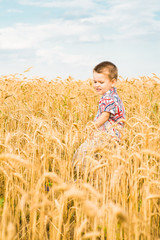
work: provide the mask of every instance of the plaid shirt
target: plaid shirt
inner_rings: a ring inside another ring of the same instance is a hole
[[[99,129],[100,130],[105,131],[111,135],[115,137],[119,137],[117,138],[120,139],[120,133],[117,128],[123,128],[124,124],[125,123],[120,120],[126,118],[125,111],[123,104],[117,93],[117,91],[115,87],[112,87],[111,89],[104,94],[101,98],[99,102],[99,106],[97,114],[94,120],[94,121],[105,111],[110,113],[110,117],[109,118]],[[117,122],[117,126],[110,127]]]

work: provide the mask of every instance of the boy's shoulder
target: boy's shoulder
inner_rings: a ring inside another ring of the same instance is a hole
[[[122,102],[122,101],[119,96],[117,92],[117,90],[115,87],[111,89],[104,94],[101,98],[99,102],[99,104],[111,104],[115,103],[117,105],[118,103],[118,105],[120,104],[121,106]]]

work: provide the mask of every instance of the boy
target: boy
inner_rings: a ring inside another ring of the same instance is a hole
[[[119,130],[123,128],[124,124],[125,116],[125,110],[122,102],[117,93],[115,86],[117,81],[118,75],[118,70],[116,66],[111,62],[105,61],[97,65],[93,70],[93,86],[95,90],[98,94],[102,96],[100,100],[97,114],[94,120],[94,125],[95,129],[90,132],[90,138],[85,141],[78,149],[75,154],[73,159],[74,161],[74,165],[76,168],[81,165],[82,168],[85,169],[86,163],[85,157],[87,152],[92,150],[97,147],[100,147],[107,139],[103,136],[109,136],[113,139],[119,142],[120,140],[120,132]]]
[[[120,139],[120,133],[118,129],[116,128],[123,128],[124,124],[123,120],[125,120],[125,110],[122,102],[117,93],[117,91],[115,87],[117,81],[118,75],[118,70],[116,66],[112,63],[107,61],[99,64],[94,68],[93,73],[94,88],[97,92],[98,94],[102,96],[99,102],[99,106],[97,114],[94,120],[95,122],[95,127],[101,130],[106,132],[113,137],[118,140]],[[113,123],[115,125],[116,122],[117,126],[118,127],[112,127]]]

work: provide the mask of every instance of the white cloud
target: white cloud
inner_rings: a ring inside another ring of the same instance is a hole
[[[54,27],[48,27],[57,34],[57,38],[66,35],[71,37],[76,35],[78,37],[70,40],[70,41],[91,42],[97,42],[105,40],[109,40],[128,39],[147,36],[156,33],[160,30],[160,21],[154,19],[155,13],[156,11],[160,10],[160,5],[159,0],[153,0],[152,2],[148,0],[138,0],[132,1],[122,0],[106,0],[106,5],[100,7],[99,3],[93,0],[71,0],[61,0],[57,1],[53,0],[48,1],[40,0],[35,1],[31,0],[19,0],[19,3],[27,5],[43,7],[54,7],[65,8],[64,18],[69,15],[67,13],[69,10],[70,18],[74,19],[67,22],[65,20],[57,21],[56,23],[59,30]],[[75,19],[74,11],[78,11],[79,19]],[[86,17],[79,17],[83,15],[85,11]],[[75,34],[76,28],[79,33]],[[64,24],[65,27],[61,26]],[[66,31],[69,33],[67,35]]]
[[[160,5],[159,0],[153,0],[152,2],[148,1],[141,0],[129,1],[114,0],[110,3],[110,7],[107,9],[103,9],[103,11],[92,16],[87,18],[83,18],[81,21],[87,24],[95,25],[97,29],[104,29],[100,32],[104,39],[112,40],[136,38],[139,36],[146,36],[154,33],[158,34],[158,31],[160,31],[160,20],[153,19],[156,11],[160,10]]]
[[[10,27],[6,28],[0,29],[0,49],[17,49],[28,48],[30,46],[29,42],[25,37],[25,35],[23,38],[21,31],[17,30],[19,29],[10,28],[12,27],[8,28]]]
[[[39,49],[36,51],[36,55],[39,57],[37,58],[39,63],[43,63],[47,62],[49,65],[53,65],[55,63],[60,62],[66,64],[72,64],[75,66],[89,66],[94,63],[93,57],[83,53],[76,53],[78,54],[69,53],[69,51],[63,47],[61,46],[56,46],[49,49],[47,48]]]
[[[23,13],[23,11],[18,9],[7,9],[7,12],[10,13]]]
[[[79,41],[83,35],[87,35],[89,31],[89,27],[81,23],[72,21],[56,20],[52,22],[47,24],[39,25],[19,24],[17,24],[13,27],[3,28],[0,29],[0,49],[17,49],[34,48],[38,48],[41,44],[45,44],[46,40],[52,43],[52,41],[61,41],[66,42],[71,40],[72,41]]]
[[[151,1],[147,0],[139,0],[129,1],[125,0],[123,1],[117,0],[113,0],[112,3],[111,9],[111,13],[115,15],[113,16],[121,16],[123,19],[123,16],[131,17],[135,19],[137,18],[137,21],[141,21],[141,19],[149,20],[154,17],[154,12],[159,11],[160,9],[160,5],[159,0],[155,0]],[[119,20],[121,20],[120,18]]]
[[[37,0],[39,1],[25,0],[19,0],[18,2],[21,4],[26,5],[42,7],[48,7],[46,8],[52,7],[63,8],[70,7],[75,8],[79,7],[85,9],[87,8],[88,9],[94,6],[94,4],[92,0],[80,0],[82,1],[76,0],[71,0],[73,1],[68,0],[64,0],[54,1],[56,0],[45,1],[41,0],[43,1]]]
[[[153,0],[153,4],[147,1],[145,3],[145,11],[142,11],[144,2],[136,0],[133,2],[129,3],[125,0],[123,2],[119,0],[113,0],[113,3],[111,4],[109,9],[102,9],[100,14],[96,14],[91,17],[85,18],[68,20],[62,19],[56,19],[51,21],[47,24],[39,24],[35,25],[31,24],[15,24],[13,27],[3,28],[0,29],[0,49],[37,49],[43,47],[47,44],[51,47],[55,44],[59,43],[63,44],[68,43],[94,43],[103,41],[112,40],[117,41],[123,39],[132,39],[140,37],[142,38],[155,33],[158,35],[160,30],[160,21],[154,19],[154,13],[158,8],[157,0]],[[74,1],[66,1],[66,3],[71,2],[76,5],[81,4],[86,6],[83,1],[76,0]],[[28,1],[27,0],[28,5],[29,3],[46,4],[46,2],[36,1],[38,2]],[[92,0],[88,0],[88,4],[92,4]],[[60,1],[59,4],[65,3],[64,1]],[[56,1],[49,2],[56,4]]]

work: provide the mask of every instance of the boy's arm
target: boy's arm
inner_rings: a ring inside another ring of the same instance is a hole
[[[110,113],[108,112],[103,112],[94,123],[94,127],[97,128],[98,128],[102,125],[109,119],[110,115]],[[93,137],[94,129],[92,129],[94,128],[90,129],[89,135],[91,139]]]
[[[109,118],[110,117],[110,113],[108,112],[103,112],[94,123],[95,127],[99,128],[99,127],[105,123]]]

